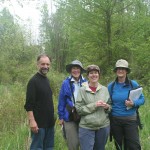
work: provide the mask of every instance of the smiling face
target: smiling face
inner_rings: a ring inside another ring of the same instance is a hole
[[[76,81],[78,81],[81,74],[81,68],[78,66],[73,66],[71,69],[71,74]]]
[[[127,73],[127,69],[126,68],[118,67],[116,70],[117,77],[120,78],[126,78]]]
[[[93,70],[89,72],[88,75],[89,82],[92,86],[92,84],[97,84],[100,77],[99,72],[97,70]]]
[[[50,66],[50,61],[48,57],[47,56],[43,56],[38,60],[37,65],[40,75],[41,74],[45,76],[46,76],[47,72],[48,73]]]

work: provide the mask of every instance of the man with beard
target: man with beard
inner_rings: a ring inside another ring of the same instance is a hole
[[[55,125],[54,116],[54,109],[52,96],[52,92],[48,78],[46,76],[49,70],[51,64],[51,60],[47,55],[43,54],[37,57],[37,63],[38,71],[29,81],[27,87],[26,98],[26,102],[24,107],[27,112],[29,123],[29,124],[31,131],[31,136],[32,140],[30,148],[30,150],[38,150],[36,149],[43,150],[53,150],[54,146],[54,123]]]

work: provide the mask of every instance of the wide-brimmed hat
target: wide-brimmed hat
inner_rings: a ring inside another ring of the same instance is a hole
[[[128,62],[126,60],[122,59],[121,59],[117,61],[114,69],[115,73],[117,69],[118,68],[125,68],[127,71],[127,73],[130,73],[130,69],[131,70],[128,65]]]
[[[75,60],[70,63],[71,64],[66,65],[66,70],[69,74],[71,72],[71,68],[74,66],[79,66],[81,69],[81,73],[87,72],[86,71],[83,67],[82,63],[78,60]]]
[[[88,65],[86,70],[87,72],[87,74],[91,71],[95,70],[98,71],[99,75],[100,74],[100,70],[99,66],[92,64],[94,65]]]

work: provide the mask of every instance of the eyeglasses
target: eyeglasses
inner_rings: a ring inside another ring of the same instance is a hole
[[[118,67],[115,69],[120,70],[128,70],[126,68],[122,67]]]

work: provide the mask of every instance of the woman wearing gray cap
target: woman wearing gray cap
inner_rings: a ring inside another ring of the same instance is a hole
[[[78,123],[74,118],[72,113],[75,109],[74,108],[78,91],[81,86],[82,83],[86,81],[81,74],[85,71],[83,67],[81,62],[77,60],[75,60],[70,63],[71,64],[66,65],[66,71],[71,75],[68,77],[63,81],[59,96],[58,111],[59,118],[61,126],[62,125],[64,125],[65,132],[67,144],[69,150],[79,150],[78,130]]]
[[[116,74],[116,80],[112,82],[108,85],[108,88],[112,102],[111,121],[111,131],[114,138],[115,143],[116,147],[117,150],[123,150],[121,149],[128,150],[141,150],[141,146],[140,144],[138,131],[137,116],[136,110],[137,110],[139,106],[144,104],[144,97],[142,93],[139,98],[134,100],[129,99],[128,96],[129,90],[139,87],[138,83],[134,80],[129,80],[127,76],[130,72],[130,68],[128,67],[128,63],[125,59],[121,59],[116,62],[116,67],[115,65],[114,71]]]
[[[108,112],[110,112],[111,106],[110,108],[109,101],[109,93],[106,87],[102,85],[98,82],[100,77],[100,68],[96,65],[88,65],[87,70],[88,82],[83,83],[82,87],[79,90],[75,106],[76,108],[78,113],[80,114],[81,118],[79,125],[79,137],[81,150],[105,150],[105,146],[109,134],[110,124],[108,116]]]

